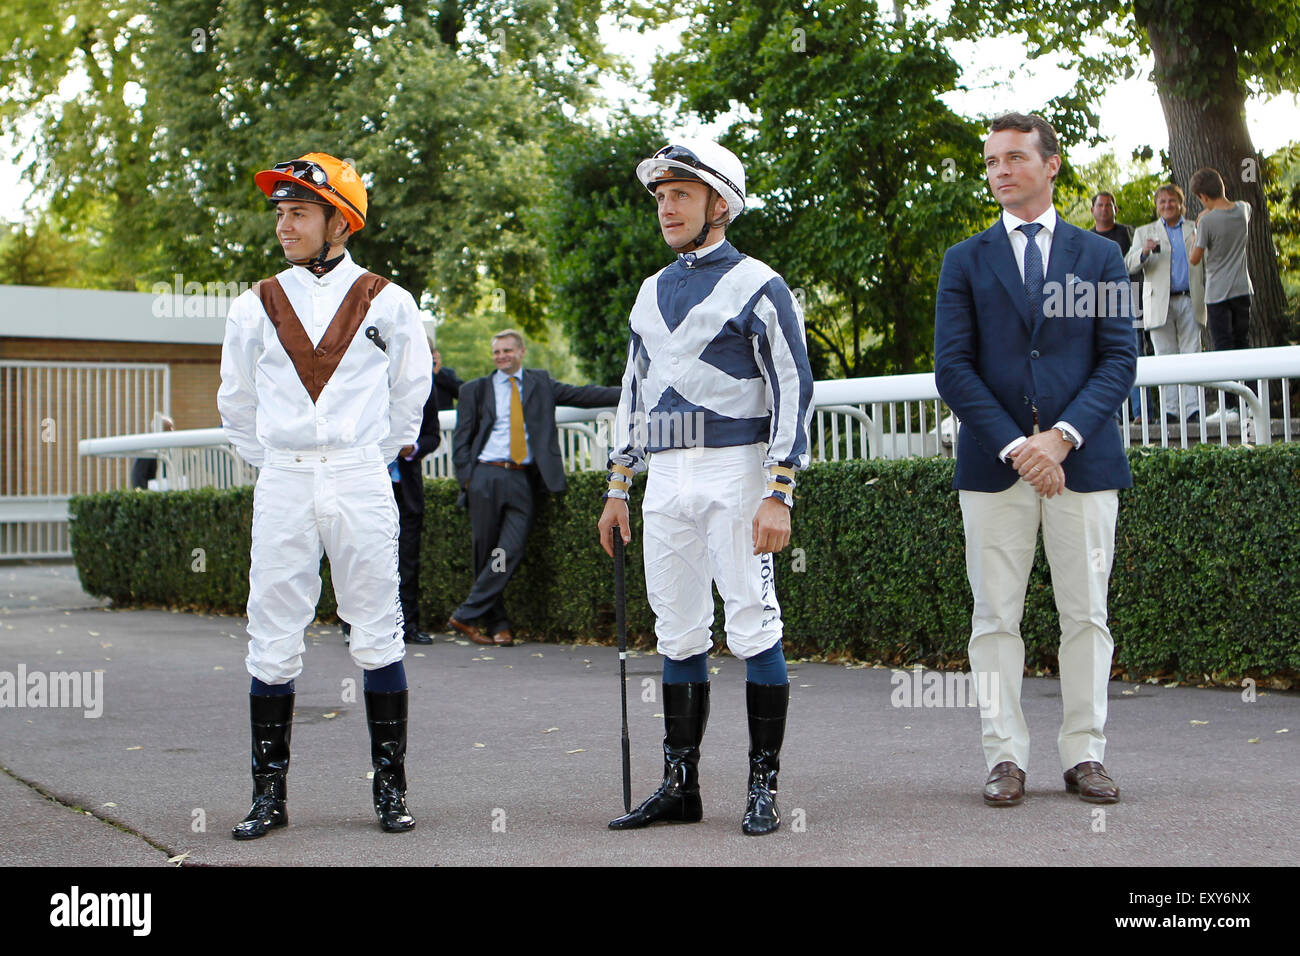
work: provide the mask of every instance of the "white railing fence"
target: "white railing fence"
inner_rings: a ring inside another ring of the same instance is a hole
[[[121,487],[128,483],[130,462],[79,455],[78,442],[89,438],[147,431],[156,414],[169,413],[170,373],[165,364],[113,363],[76,363],[0,360],[0,558],[38,558],[71,556],[67,536],[67,499],[72,495]]]
[[[1134,421],[1127,402],[1118,412],[1119,424],[1127,445],[1186,447],[1205,441],[1222,445],[1294,440],[1297,423],[1292,420],[1292,381],[1300,378],[1300,346],[1142,358],[1138,362],[1141,424]],[[811,453],[814,461],[953,455],[958,423],[938,396],[932,373],[817,382]],[[127,461],[138,456],[159,458],[159,488],[233,487],[255,481],[256,471],[238,458],[219,428],[173,432],[122,434],[112,437],[83,438],[78,444],[80,456],[98,464],[58,466],[79,474],[108,474],[112,480],[84,483],[69,493],[127,486]],[[563,458],[569,470],[602,469],[606,461],[609,411],[557,408]],[[66,494],[25,501],[25,521],[34,526],[66,527]],[[447,410],[439,415],[444,441],[422,464],[425,476],[452,476],[451,442],[456,412]],[[58,535],[37,529],[29,532],[22,554],[0,548],[0,557],[66,554],[66,529]],[[1158,415],[1161,386],[1171,409],[1183,407],[1181,397],[1193,394],[1197,413],[1190,422]],[[14,507],[15,497],[0,497],[0,509]]]

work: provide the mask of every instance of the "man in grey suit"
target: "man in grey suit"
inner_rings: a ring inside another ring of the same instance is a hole
[[[524,343],[521,333],[507,328],[492,338],[493,361],[498,371],[461,386],[454,439],[453,458],[457,479],[465,493],[473,534],[473,560],[477,577],[470,594],[452,615],[448,625],[478,644],[509,646],[514,644],[502,594],[522,559],[534,512],[534,495],[538,485],[553,493],[565,491],[566,483],[555,418],[556,405],[596,408],[617,406],[621,389],[616,387],[576,386],[556,381],[546,371],[523,369]]]
[[[1155,196],[1158,219],[1137,229],[1125,259],[1125,267],[1132,273],[1141,272],[1143,276],[1143,315],[1155,355],[1195,353],[1201,351],[1200,329],[1207,321],[1204,266],[1190,262],[1196,241],[1196,229],[1183,216],[1185,195],[1177,184],[1167,183],[1158,187]],[[1177,386],[1163,386],[1161,390],[1163,411],[1167,417],[1178,419],[1180,407]],[[1182,390],[1181,417],[1192,421],[1199,413],[1197,389],[1185,386]]]

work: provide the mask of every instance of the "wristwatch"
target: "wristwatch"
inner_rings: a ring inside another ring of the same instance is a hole
[[[1056,429],[1073,450],[1078,448],[1078,441],[1072,434],[1065,429],[1058,426]]]

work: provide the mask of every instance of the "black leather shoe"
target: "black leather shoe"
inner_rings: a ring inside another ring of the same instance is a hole
[[[429,645],[433,644],[433,638],[426,633],[413,630],[404,633],[404,640],[406,644]]]
[[[642,828],[658,822],[694,823],[702,820],[702,803],[700,795],[698,771],[699,749],[708,720],[710,683],[663,684],[666,735],[664,741],[664,778],[660,787],[635,810],[610,822],[608,828],[617,830]]]
[[[789,694],[789,684],[765,685],[746,682],[746,696],[750,741],[749,759],[750,769],[746,810],[742,822],[742,831],[748,835],[762,835],[776,831],[780,824],[780,816],[775,795],[778,789],[777,780],[780,767],[779,756],[785,731]]]
[[[1025,795],[1025,773],[1013,761],[1002,761],[992,768],[983,790],[983,798],[986,805],[993,807],[1004,807],[1020,805]]]
[[[1104,767],[1099,761],[1084,761],[1064,773],[1064,780],[1067,791],[1079,794],[1081,800],[1092,803],[1107,804],[1119,802],[1119,789],[1112,779],[1106,774]]]
[[[252,806],[247,816],[231,830],[233,839],[250,840],[262,837],[271,829],[287,825],[287,771],[290,759],[290,741],[295,695],[266,696],[250,694],[251,758],[254,789]]]
[[[403,832],[414,828],[416,822],[407,809],[405,799],[407,785],[404,767],[407,739],[408,691],[386,693],[365,691],[364,695],[371,743],[374,806],[381,829],[387,832]]]

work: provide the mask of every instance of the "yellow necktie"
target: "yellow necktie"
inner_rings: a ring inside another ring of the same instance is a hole
[[[510,410],[510,454],[513,461],[521,466],[527,456],[527,447],[520,390],[518,381],[515,377],[511,376],[510,380],[512,387]]]

